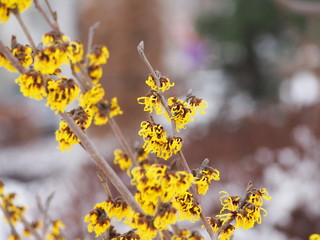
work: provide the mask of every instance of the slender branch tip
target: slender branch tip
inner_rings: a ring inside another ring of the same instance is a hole
[[[144,41],[142,41],[138,44],[137,49],[137,50],[141,56],[142,55],[144,54]]]

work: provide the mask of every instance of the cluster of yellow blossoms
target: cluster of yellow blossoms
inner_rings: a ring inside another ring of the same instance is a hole
[[[206,223],[198,198],[198,194],[206,195],[212,180],[218,181],[220,177],[219,171],[206,165],[192,172],[184,165],[185,171],[179,171],[174,163],[170,165],[161,164],[161,160],[168,160],[177,153],[181,159],[182,138],[175,135],[189,123],[195,120],[193,118],[197,113],[204,114],[209,103],[188,93],[185,100],[174,97],[165,98],[164,93],[175,85],[168,77],[162,76],[157,72],[147,78],[146,83],[151,90],[144,96],[137,99],[138,103],[144,105],[144,111],[164,116],[166,120],[172,124],[172,132],[170,136],[162,125],[155,123],[152,116],[150,121],[142,121],[139,133],[144,142],[142,148],[138,148],[132,157],[137,159],[130,159],[129,155],[120,149],[114,151],[114,161],[131,179],[130,184],[136,188],[134,198],[138,204],[135,211],[121,198],[107,200],[96,204],[92,210],[85,216],[84,221],[88,223],[88,232],[94,232],[95,236],[113,240],[150,240],[156,238],[176,240],[201,240],[205,239],[197,232],[179,228],[177,222],[187,220],[193,222],[197,221],[201,218]],[[6,53],[0,52],[0,66],[20,74],[15,80],[24,96],[38,100],[46,100],[46,104],[57,114],[64,114],[71,103],[78,100],[78,106],[66,113],[79,127],[84,133],[92,123],[99,125],[106,124],[110,119],[122,113],[116,98],[112,98],[110,102],[105,99],[105,92],[99,81],[103,75],[102,65],[107,63],[109,52],[106,46],[95,46],[88,55],[84,56],[84,47],[79,41],[72,41],[58,30],[55,30],[43,35],[42,42],[37,48],[18,44],[14,36],[9,50],[14,58],[14,62]],[[222,208],[220,214],[213,218],[209,217],[208,222],[214,232],[220,232],[219,240],[229,240],[235,229],[240,228],[247,229],[262,221],[261,211],[266,214],[266,210],[262,208],[263,200],[271,199],[265,189],[250,189],[243,200],[236,196],[231,196],[227,193],[221,197]],[[24,213],[26,208],[14,205],[15,194],[3,194],[4,184],[0,181],[1,208],[7,221],[13,226],[20,222],[25,224]],[[0,23],[7,21],[11,13],[18,14],[31,5],[32,0],[0,0]],[[62,151],[69,150],[73,144],[82,143],[65,121],[61,120],[59,128],[56,132],[56,138]],[[61,220],[51,222],[50,232],[46,234],[46,240],[63,240],[62,230],[64,226]],[[25,236],[35,235],[41,226],[39,220],[27,225],[24,231]],[[121,221],[132,229],[125,233],[118,233],[112,223],[114,221]],[[63,65],[70,66],[74,79],[62,75],[62,69]],[[8,240],[20,240],[19,236],[12,226],[12,233]],[[149,153],[155,154],[156,158],[150,158]],[[15,61],[22,66],[17,67]]]
[[[315,234],[317,233],[310,235],[309,240],[320,240],[320,234]]]
[[[85,123],[78,124],[84,132],[90,125],[92,121],[96,125],[106,124],[109,119],[121,114],[122,112],[118,104],[117,98],[112,98],[110,102],[104,99],[105,92],[98,80],[102,77],[102,69],[101,65],[106,63],[109,56],[108,49],[104,46],[95,46],[91,53],[84,57],[83,45],[79,42],[75,41],[70,41],[69,37],[57,31],[52,31],[43,35],[42,40],[42,47],[38,49],[32,49],[31,46],[18,44],[15,38],[13,37],[10,50],[13,56],[17,59],[24,69],[15,81],[20,87],[20,90],[24,96],[38,100],[46,99],[46,105],[50,107],[57,114],[65,112],[67,108],[74,100],[78,100],[80,105],[85,113],[87,119]],[[60,126],[56,133],[57,140],[62,151],[69,150],[72,145],[81,142],[63,120],[61,121]],[[18,71],[1,51],[0,53],[0,67],[4,67],[11,71]],[[68,65],[70,66],[77,81],[61,75],[61,69],[62,65]],[[68,114],[73,115],[72,111]]]
[[[4,194],[4,183],[0,180],[0,210],[2,210],[4,214],[4,219],[8,222],[11,227],[11,234],[8,239],[11,240],[20,240],[26,238],[21,238],[21,236],[16,229],[17,224],[21,224],[24,228],[22,234],[24,237],[28,237],[33,236],[39,240],[39,233],[42,226],[41,221],[37,220],[30,223],[25,219],[25,212],[26,208],[23,206],[19,206],[14,203],[17,195],[13,193]],[[63,224],[60,220],[56,220],[51,222],[51,232],[46,234],[46,240],[65,240],[60,230],[64,228]]]
[[[144,105],[144,111],[151,113],[155,112],[158,115],[164,115],[167,120],[175,122],[175,126],[177,130],[185,128],[186,124],[193,121],[193,118],[197,113],[200,109],[201,114],[205,114],[204,109],[208,107],[207,102],[194,96],[187,96],[186,102],[174,97],[170,97],[166,102],[161,95],[175,85],[173,84],[168,77],[160,76],[158,85],[153,75],[149,75],[149,76],[145,83],[152,89],[146,96],[138,98],[138,103]],[[156,124],[149,121],[143,121],[141,124],[141,129],[138,134],[144,138],[144,150],[148,153],[155,153],[157,157],[159,157],[165,160],[169,159],[173,155],[180,151],[182,144],[182,138],[176,136],[168,137],[165,130],[161,124]]]
[[[161,124],[154,124],[148,121],[143,121],[141,124],[141,129],[138,134],[143,137],[144,141],[144,145],[143,146],[144,150],[148,153],[155,153],[157,157],[159,157],[165,160],[169,159],[173,154],[177,153],[181,149],[182,145],[182,138],[178,137],[167,137],[167,135],[165,130]]]
[[[167,106],[170,110],[170,114],[165,110],[161,98],[158,91],[164,92],[174,86],[174,83],[171,83],[168,77],[160,77],[160,87],[158,87],[154,78],[151,74],[146,81],[146,84],[151,87],[151,91],[144,97],[138,98],[138,104],[145,104],[144,111],[151,112],[155,111],[157,115],[163,114],[168,120],[174,120],[176,123],[177,130],[184,129],[186,124],[193,121],[193,118],[197,113],[199,109],[203,115],[205,113],[204,109],[208,108],[208,103],[201,99],[194,96],[188,96],[186,101],[181,100],[176,97],[172,97],[168,99]]]
[[[165,230],[167,231],[171,225],[184,220],[188,220],[192,222],[198,221],[202,210],[199,204],[194,200],[194,196],[190,191],[192,184],[203,186],[207,184],[206,190],[208,188],[212,180],[219,180],[219,172],[215,169],[211,168],[207,166],[197,174],[193,175],[182,171],[173,170],[167,165],[155,163],[151,165],[147,153],[140,149],[137,149],[137,161],[141,166],[134,167],[130,158],[122,150],[118,149],[114,153],[114,162],[131,177],[131,185],[136,187],[135,199],[139,204],[143,212],[135,212],[128,207],[124,202],[119,200],[117,204],[109,200],[95,205],[94,209],[85,217],[85,221],[89,222],[88,229],[89,232],[95,232],[97,236],[107,232],[112,227],[111,222],[111,218],[118,221],[124,218],[123,222],[132,228],[133,232],[137,234],[137,239],[143,239],[147,240],[152,239]],[[180,232],[170,233],[172,239],[192,239],[197,240],[204,239],[197,233],[191,233],[185,230]],[[199,193],[204,190],[198,189]]]
[[[0,0],[0,23],[4,23],[4,22],[8,21],[10,14],[16,14],[14,13],[22,12],[31,6],[32,0]]]
[[[264,212],[264,216],[267,216],[267,211],[262,207],[263,203],[263,200],[270,200],[271,198],[267,193],[266,189],[259,189],[251,188],[247,193],[244,199],[242,199],[238,196],[231,196],[225,191],[219,192],[224,194],[220,199],[221,204],[222,208],[219,215],[216,215],[216,218],[209,217],[208,220],[214,232],[218,232],[222,225],[226,225],[220,235],[220,240],[228,240],[233,234],[236,229],[241,228],[245,230],[254,227],[255,223],[260,224],[262,223],[262,217],[261,212]],[[235,225],[230,224],[235,219]]]
[[[167,160],[182,149],[182,139],[176,136],[168,137],[163,125],[154,123],[152,117],[150,121],[142,121],[141,128],[138,134],[143,138],[144,142],[142,150],[136,152],[137,167],[125,152],[119,149],[114,150],[114,161],[131,179],[131,185],[136,187],[135,199],[139,204],[143,212],[128,211],[123,222],[131,227],[138,236],[138,239],[154,239],[157,235],[162,236],[166,230],[172,240],[189,239],[199,240],[203,239],[198,233],[185,230],[181,230],[173,232],[168,231],[170,225],[175,224],[179,221],[188,220],[192,222],[198,221],[202,211],[201,207],[195,199],[190,187],[195,184],[198,194],[206,195],[212,180],[220,181],[220,174],[218,170],[205,165],[192,174],[184,171],[177,171],[166,165],[158,163],[151,163],[148,154],[153,153],[159,158]],[[169,98],[166,102],[162,93],[175,85],[166,77],[160,77],[158,85],[151,74],[146,82],[152,89],[145,97],[138,98],[138,103],[145,105],[144,110],[150,113],[162,114],[170,121],[174,121],[178,130],[185,126],[199,110],[204,114],[204,110],[207,106],[206,102],[194,96],[187,96],[186,102],[174,97]],[[229,210],[229,213],[218,215],[214,218],[207,219],[214,232],[222,228],[220,239],[230,239],[235,229],[241,227],[245,229],[253,227],[254,223],[261,223],[260,211],[265,211],[262,207],[262,199],[269,199],[266,190],[253,190],[240,208],[240,197],[235,198],[231,197],[223,200],[227,195],[221,197],[222,213]],[[110,222],[110,214],[101,205],[106,203],[96,204],[95,209],[86,216],[85,221],[89,221],[88,230],[100,235],[112,226]],[[236,219],[235,227],[230,223]]]

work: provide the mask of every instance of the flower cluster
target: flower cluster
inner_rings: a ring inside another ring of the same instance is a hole
[[[104,99],[105,95],[105,91],[98,82],[102,75],[102,69],[101,65],[106,63],[109,56],[108,48],[104,46],[94,47],[91,53],[84,58],[84,54],[83,45],[77,41],[71,41],[69,37],[60,32],[55,30],[47,33],[42,36],[42,46],[37,49],[32,49],[31,46],[18,44],[15,37],[13,36],[10,50],[11,54],[17,59],[24,71],[19,70],[20,74],[15,81],[20,87],[20,90],[24,96],[39,100],[46,99],[46,105],[50,107],[57,114],[65,112],[68,106],[75,100],[79,100],[79,104],[86,112],[89,115],[86,127],[80,126],[84,131],[90,124],[92,119],[94,124],[99,125],[106,124],[108,120],[123,113],[119,106],[116,96],[109,101]],[[81,142],[74,134],[64,121],[61,121],[60,126],[56,133],[56,137],[59,144],[59,148],[63,151],[70,148],[73,144]],[[4,67],[11,71],[18,71],[1,51],[0,53],[0,67]],[[77,81],[61,75],[61,69],[62,65],[66,65],[70,66]],[[9,8],[13,10],[17,8],[22,9],[22,1],[13,1]],[[7,1],[1,1],[0,4],[6,5]],[[85,64],[87,59],[87,67]]]
[[[193,194],[189,192],[185,192],[185,193],[180,194],[174,198],[173,202],[173,206],[177,209],[179,210],[179,220],[181,221],[187,219],[193,222],[198,221],[200,217],[200,215],[202,211],[201,206],[196,203],[194,199]]]
[[[195,120],[191,117],[194,117],[197,113],[199,109],[201,112],[201,114],[205,114],[204,108],[205,110],[208,106],[207,102],[199,98],[193,96],[187,99],[187,101],[183,101],[181,100],[176,97],[172,97],[168,99],[168,106],[170,110],[171,114],[171,116],[169,116],[167,112],[165,115],[167,119],[175,120],[176,124],[177,130],[181,129],[185,129],[186,124]]]
[[[12,37],[12,45],[10,49],[9,49],[11,53],[19,62],[24,68],[26,68],[33,64],[33,52],[32,48],[28,45],[22,45],[17,43],[15,37]],[[4,67],[9,71],[13,72],[17,72],[17,71],[10,61],[0,52],[0,67]]]
[[[112,217],[115,220],[119,221],[123,218],[130,219],[133,215],[134,213],[128,205],[120,198],[119,198],[114,201],[108,200],[107,200],[101,203],[97,203],[94,207],[92,211],[91,211],[86,215],[84,220],[85,222],[89,222],[88,229],[89,232],[95,232],[97,236],[101,236],[100,235],[108,230],[111,226],[111,221]]]
[[[233,235],[234,230],[238,228],[248,229],[254,227],[255,223],[260,224],[262,223],[262,218],[261,211],[264,212],[264,216],[267,216],[267,211],[262,207],[263,203],[263,200],[269,200],[272,198],[268,196],[266,189],[256,189],[252,187],[247,193],[245,199],[242,199],[238,196],[231,196],[225,191],[219,192],[224,194],[220,199],[221,204],[222,208],[219,215],[216,215],[216,218],[209,218],[208,220],[214,232],[217,232],[224,225],[223,231],[221,233],[221,239],[230,239],[230,236]],[[230,224],[235,219],[235,225]]]
[[[9,236],[9,240],[20,240],[26,238],[21,238],[20,234],[17,229],[22,229],[17,227],[18,223],[23,226],[22,234],[24,237],[28,237],[33,236],[37,239],[39,239],[39,233],[42,226],[42,221],[36,220],[30,223],[25,218],[26,207],[16,205],[15,202],[17,195],[14,193],[10,193],[4,194],[4,183],[0,180],[0,210],[3,210],[5,220],[8,222],[11,227],[11,235]],[[64,240],[64,237],[62,236],[61,229],[65,227],[60,220],[56,220],[47,225],[49,228],[51,224],[51,232],[46,235],[46,240]]]
[[[106,46],[97,46],[93,49],[92,53],[87,56],[89,60],[88,71],[89,75],[93,82],[93,83],[97,83],[102,76],[103,72],[101,65],[107,63],[107,59],[109,58],[109,52]]]
[[[162,92],[163,92],[168,90],[176,84],[172,83],[168,77],[162,76],[159,78],[159,82],[160,86],[158,86],[155,79],[153,75],[149,75],[147,81],[146,79],[146,84],[150,87],[151,87],[152,90],[156,91],[156,92],[160,90]]]
[[[161,124],[153,124],[149,121],[143,121],[141,124],[141,129],[138,134],[143,137],[144,141],[144,145],[143,146],[144,150],[148,153],[155,153],[157,157],[159,157],[165,160],[169,159],[173,154],[177,153],[181,149],[182,145],[182,138],[178,137],[167,137],[167,135],[165,130]]]
[[[310,235],[309,240],[320,240],[320,234],[319,234],[313,233],[315,234]]]
[[[132,173],[132,179],[131,184],[137,187],[137,191],[135,197],[137,201],[145,212],[149,214],[155,214],[156,209],[159,201],[166,202],[171,200],[175,197],[180,194],[184,194],[190,187],[194,180],[194,176],[183,171],[170,171],[166,165],[162,164],[154,164],[142,167],[137,167],[133,168]]]
[[[67,106],[76,99],[80,91],[79,87],[76,84],[73,79],[69,79],[65,77],[61,77],[57,80],[52,80],[52,79],[47,82],[47,92],[48,90],[47,99],[47,106],[48,106],[57,113],[62,112],[64,112]]]
[[[128,156],[128,155],[124,153],[121,149],[116,149],[114,152],[114,164],[119,165],[120,169],[126,171],[129,176],[130,174],[130,169],[132,162],[132,161]]]
[[[33,98],[33,99],[37,100],[41,100],[47,96],[46,80],[44,78],[40,73],[32,69],[27,72],[20,75],[15,81],[20,87],[20,90],[25,97]]]
[[[156,91],[152,90],[144,97],[141,97],[137,99],[139,104],[145,104],[144,111],[152,113],[154,110],[158,116],[163,113],[164,113],[163,104],[162,106],[161,100],[159,96]]]
[[[60,123],[59,128],[56,132],[56,139],[59,144],[58,148],[62,150],[62,151],[69,150],[71,146],[75,144],[80,143],[80,139],[75,135],[68,125],[64,120],[61,120]],[[79,107],[69,112],[69,114],[80,128],[84,131],[89,127],[92,121],[92,112],[90,108],[84,109],[81,107]]]
[[[88,223],[88,231],[103,239],[120,240],[150,240],[156,237],[174,240],[204,240],[198,232],[185,229],[180,230],[177,222],[187,220],[194,222],[202,218],[209,233],[218,232],[220,240],[228,240],[237,228],[249,229],[262,222],[262,214],[267,215],[266,210],[262,207],[263,201],[271,199],[265,189],[248,188],[245,198],[230,196],[226,191],[220,199],[222,206],[219,216],[208,217],[209,228],[201,207],[199,194],[206,195],[212,180],[218,181],[220,177],[219,171],[206,165],[197,170],[190,170],[182,153],[182,138],[177,136],[177,132],[193,121],[196,114],[205,114],[205,110],[208,106],[207,102],[188,93],[183,101],[175,96],[167,98],[163,94],[175,85],[168,78],[155,71],[145,82],[151,88],[146,95],[137,99],[139,104],[145,105],[143,110],[150,113],[150,121],[142,121],[139,134],[145,142],[133,154],[117,129],[121,142],[129,154],[119,149],[114,150],[114,163],[127,173],[131,184],[137,189],[133,198],[127,189],[117,188],[122,197],[114,199],[108,196],[106,201],[96,204],[83,220]],[[38,100],[45,100],[47,106],[63,118],[55,135],[61,151],[69,150],[75,143],[80,143],[98,165],[109,180],[116,186],[122,185],[106,165],[100,165],[96,157],[103,160],[95,149],[91,148],[83,134],[93,123],[97,125],[105,124],[111,119],[111,123],[116,126],[112,118],[123,113],[115,96],[109,102],[105,97],[105,91],[99,81],[103,74],[102,65],[108,63],[109,53],[107,46],[88,46],[88,55],[84,54],[83,44],[77,41],[71,41],[69,37],[60,32],[58,24],[52,24],[49,19],[45,18],[54,30],[43,35],[41,44],[36,47],[28,33],[27,35],[31,46],[19,44],[13,36],[10,48],[4,48],[1,42],[0,66],[20,74],[15,80],[24,96]],[[37,239],[41,239],[39,228],[43,225],[42,234],[49,240],[65,240],[62,232],[64,225],[60,220],[53,221],[49,218],[42,225],[40,221],[25,224],[25,207],[17,206],[14,202],[16,196],[14,193],[4,194],[4,185],[0,180],[0,206],[11,229],[9,240],[17,240],[21,238],[15,228],[16,224],[24,224],[23,236],[33,235]],[[23,24],[19,14],[31,5],[32,0],[0,0],[0,23],[6,22],[11,14],[15,14],[24,31],[28,32]],[[172,133],[168,134],[163,125],[155,123],[152,113],[163,115],[166,120],[171,123]],[[121,221],[132,229],[125,233],[118,233],[111,223],[115,221]],[[169,160],[174,154],[178,155],[184,170],[180,171],[177,163],[173,160],[170,165],[161,164],[162,160]],[[62,75],[62,70],[65,66],[70,67],[73,78]],[[75,100],[79,105],[72,109],[68,109]],[[313,240],[319,238],[316,233],[309,237]],[[141,44],[137,49],[141,55]],[[154,153],[156,158],[148,155]],[[52,13],[55,22],[57,17]]]
[[[8,0],[10,1],[5,0],[1,0],[0,3],[0,24],[5,22],[8,21],[10,14],[14,14],[18,12],[22,12],[31,6],[32,0]]]
[[[208,166],[207,166],[197,174],[196,182],[197,188],[199,194],[205,195],[209,187],[212,180],[219,181],[220,179],[220,174],[218,170],[210,167]]]
[[[164,99],[163,92],[167,91],[174,85],[168,77],[160,76],[158,82],[153,75],[149,75],[148,80],[147,78],[146,83],[152,90],[145,96],[137,98],[138,103],[144,105],[144,111],[151,113],[155,112],[158,115],[163,114],[167,120],[176,122],[173,124],[178,132],[180,129],[185,128],[185,125],[193,120],[193,118],[200,109],[201,114],[205,114],[204,109],[208,106],[207,102],[193,96],[187,96],[187,100],[183,101],[175,97],[170,97],[167,101]],[[165,160],[169,159],[173,155],[180,151],[182,144],[182,138],[174,136],[169,138],[166,136],[166,132],[162,125],[152,123],[148,121],[143,121],[141,124],[141,129],[138,134],[143,137],[144,141],[143,147],[147,153],[155,153],[157,157],[159,157]]]

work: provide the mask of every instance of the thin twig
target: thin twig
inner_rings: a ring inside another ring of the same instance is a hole
[[[160,78],[160,77],[157,73],[153,68],[146,56],[144,52],[144,43],[145,42],[141,41],[138,46],[137,49],[138,52],[143,61],[153,76],[156,82],[156,84],[158,87],[159,88],[161,87]],[[168,114],[169,118],[173,117],[169,108],[166,100],[162,92],[158,91],[157,94],[163,106]],[[175,136],[177,135],[176,122],[172,119],[171,118],[172,131],[172,135]]]
[[[47,233],[48,227],[47,219],[49,219],[49,217],[48,213],[50,204],[54,196],[54,192],[52,192],[47,198],[45,202],[45,206],[42,205],[41,200],[39,196],[37,196],[38,207],[41,212],[43,215],[42,233],[42,237],[44,238],[46,233]]]
[[[27,72],[25,70],[18,60],[10,51],[3,43],[0,39],[0,52],[4,54],[5,56],[16,69],[21,73]]]
[[[85,80],[81,77],[83,76],[79,76],[75,70],[75,68],[74,64],[71,64],[71,68],[72,74],[77,82],[78,85],[82,93],[86,92],[88,89],[88,88],[85,83]]]
[[[22,29],[30,44],[34,52],[38,51],[37,50],[36,46],[33,40],[31,35],[23,21],[20,14],[18,10],[15,10],[15,16],[19,23]]]
[[[76,64],[76,65],[79,69],[83,77],[83,79],[84,83],[82,83],[86,86],[87,90],[91,89],[93,86],[92,80],[91,79],[89,75],[88,76],[88,71],[84,69],[82,65],[79,63]]]
[[[45,12],[40,5],[38,1],[39,0],[34,0],[34,3],[36,8],[44,18],[45,20],[52,29],[56,31],[60,32],[59,25],[58,27],[57,22],[55,22],[55,24],[52,23]]]
[[[100,23],[101,22],[97,22],[93,24],[89,29],[88,39],[86,55],[89,55],[92,49],[93,41],[94,34],[97,28],[99,27]],[[87,57],[85,60],[85,66],[88,67],[88,63],[89,59]]]
[[[153,76],[155,80],[158,87],[159,88],[161,87],[160,78],[159,74],[154,69],[147,58],[144,52],[144,43],[142,40],[137,47],[137,50],[140,56],[147,67]],[[166,99],[161,91],[157,91],[157,94],[160,99],[162,104],[171,120],[172,132],[174,138],[177,134],[176,122],[172,119],[172,115],[167,103]],[[207,218],[203,212],[203,210],[200,215],[200,216],[205,227],[212,240],[216,240],[218,235],[214,233],[212,229],[207,220]],[[180,160],[180,162],[183,168],[187,173],[191,173],[191,171],[185,158],[181,150],[177,152]],[[200,196],[198,195],[196,187],[192,184],[192,192],[195,200],[198,204],[202,204],[200,202]]]
[[[131,193],[111,167],[103,157],[97,150],[89,138],[85,134],[79,126],[75,123],[73,119],[70,118],[67,113],[59,113],[63,120],[66,122],[73,132],[80,140],[87,153],[88,153],[91,159],[102,171],[108,178],[110,181],[119,192],[125,200],[131,207],[134,211],[138,212],[142,211],[140,207],[134,199]]]
[[[128,155],[132,162],[133,162],[134,166],[138,166],[138,163],[135,157],[131,148],[125,138],[122,132],[117,123],[114,119],[115,118],[110,118],[109,121],[109,123],[112,129],[125,151]]]
[[[59,27],[60,29],[58,22],[57,12],[52,10],[52,8],[49,1],[47,0],[45,0],[45,2],[49,10],[51,15],[52,15],[53,20],[54,19],[55,24],[59,30]]]
[[[103,187],[107,197],[107,199],[113,199],[112,196],[110,189],[108,185],[107,180],[104,175],[102,171],[102,169],[101,171],[98,167],[97,173],[96,173]]]

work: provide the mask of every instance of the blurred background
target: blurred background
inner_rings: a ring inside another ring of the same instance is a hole
[[[305,0],[164,0],[160,1],[140,0],[93,0],[89,1],[71,0],[67,1],[55,0],[51,4],[58,13],[59,22],[64,33],[74,40],[87,41],[89,27],[99,20],[100,26],[94,35],[94,43],[107,45],[110,52],[110,59],[105,67],[102,82],[108,98],[116,96],[125,114],[116,118],[131,145],[142,141],[137,134],[140,122],[149,118],[141,105],[137,105],[136,98],[145,95],[149,89],[144,83],[149,73],[136,51],[139,41],[144,40],[146,53],[153,66],[176,83],[174,90],[169,93],[183,98],[190,88],[196,96],[205,99],[209,104],[206,115],[198,116],[181,134],[184,138],[183,150],[192,168],[197,168],[205,158],[210,158],[210,165],[221,172],[221,181],[213,184],[207,196],[203,197],[204,209],[207,215],[219,214],[219,191],[224,190],[233,195],[243,195],[247,184],[251,179],[257,188],[266,188],[273,199],[264,203],[269,215],[263,219],[263,224],[246,231],[237,231],[233,239],[240,240],[268,239],[283,240],[306,240],[311,233],[320,232],[320,160],[319,140],[320,136],[320,47],[320,1]],[[18,203],[28,206],[27,217],[31,220],[40,216],[37,200],[44,202],[50,194],[54,194],[49,210],[52,219],[62,219],[68,229],[65,233],[67,237],[89,239],[83,219],[95,203],[103,201],[105,197],[94,166],[79,145],[66,154],[57,150],[54,134],[60,119],[45,107],[45,103],[23,98],[13,80],[18,76],[0,69],[1,82],[0,95],[0,178],[5,184],[5,192],[18,192]],[[90,129],[89,134],[106,159],[112,164],[114,149],[120,147],[109,126]],[[51,30],[32,7],[22,15],[30,29],[36,42],[40,43],[42,34]],[[0,25],[0,39],[9,45],[12,33],[17,35],[18,42],[27,43],[15,19],[11,18],[6,24]],[[9,233],[8,225],[0,217],[0,239],[6,239]],[[126,175],[119,172],[124,181],[128,181]],[[200,227],[200,223],[192,228]]]

